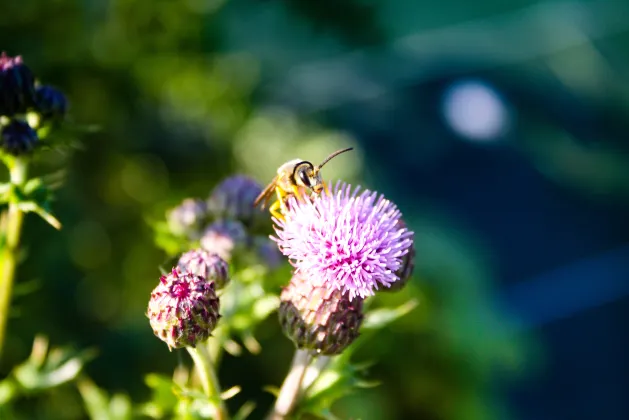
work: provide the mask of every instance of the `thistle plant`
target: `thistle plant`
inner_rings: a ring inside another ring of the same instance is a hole
[[[14,280],[17,268],[20,251],[20,239],[25,214],[31,212],[36,213],[58,230],[62,224],[50,213],[51,188],[46,182],[46,178],[29,178],[29,168],[33,160],[41,152],[61,145],[48,137],[50,133],[59,129],[67,109],[67,102],[63,93],[53,87],[39,84],[33,73],[20,56],[10,57],[3,51],[0,55],[0,159],[9,170],[9,181],[0,185],[0,202],[2,214],[0,228],[0,354],[4,343]]]
[[[8,168],[9,179],[0,184],[0,356],[4,347],[13,294],[13,288],[19,263],[25,255],[20,241],[26,213],[35,213],[56,229],[61,229],[61,224],[51,211],[52,191],[58,184],[58,175],[54,173],[38,177],[31,176],[30,169],[38,163],[38,159],[52,151],[65,149],[74,143],[68,131],[71,127],[64,121],[67,108],[66,96],[58,89],[41,83],[20,56],[12,57],[3,52],[0,55],[0,161]],[[93,357],[93,351],[76,352],[70,349],[50,348],[48,341],[43,335],[34,338],[32,354],[26,361],[13,367],[11,371],[0,383],[0,418],[15,418],[11,402],[21,396],[32,395],[55,388],[78,378],[85,363]]]
[[[193,415],[223,419],[229,417],[223,400],[238,393],[238,388],[221,393],[217,372],[223,350],[237,357],[242,351],[241,343],[252,353],[257,354],[261,348],[254,336],[256,326],[273,311],[278,310],[280,328],[296,347],[295,356],[272,409],[268,415],[269,419],[297,418],[303,413],[330,418],[329,407],[333,401],[357,387],[371,385],[359,377],[363,371],[349,362],[352,351],[362,332],[379,328],[410,310],[413,304],[393,310],[385,309],[367,311],[369,300],[377,291],[402,288],[412,273],[414,253],[412,232],[406,227],[396,206],[376,193],[339,182],[329,191],[302,201],[290,197],[283,220],[273,219],[252,205],[262,189],[253,179],[240,175],[224,179],[210,194],[206,202],[198,198],[188,198],[166,213],[166,219],[155,223],[156,243],[166,251],[172,268],[165,271],[151,295],[147,313],[154,332],[172,350],[186,348],[191,355],[203,393],[195,392],[195,381],[186,380],[169,385],[180,403],[166,407],[153,400],[145,405],[144,413],[156,417]],[[156,389],[170,380],[152,377],[146,382]],[[234,418],[242,419],[251,410],[252,404],[245,404]],[[323,379],[326,372],[334,372],[335,380]],[[198,407],[210,406],[205,415]]]

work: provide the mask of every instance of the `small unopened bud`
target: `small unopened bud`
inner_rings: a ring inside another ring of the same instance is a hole
[[[168,227],[173,234],[180,236],[187,236],[196,239],[200,235],[200,231],[207,216],[207,209],[204,201],[196,199],[189,198],[184,200],[176,207],[170,210],[167,214]]]
[[[201,249],[185,252],[180,258],[178,262],[178,267],[181,272],[189,272],[207,279],[205,281],[214,282],[217,290],[223,288],[229,281],[229,267],[227,263],[217,255]]]
[[[223,220],[212,223],[204,232],[200,240],[201,247],[207,251],[218,255],[227,262],[231,261],[234,252],[239,248],[244,246],[247,241],[247,233],[244,227],[240,222],[228,220]]]
[[[1,148],[7,153],[16,156],[27,154],[33,150],[38,145],[38,137],[36,132],[31,128],[29,124],[24,121],[18,120],[13,120],[2,129],[1,134]]]
[[[348,293],[343,294],[340,290],[327,287],[322,282],[314,282],[295,273],[288,285],[282,290],[279,314],[280,321],[284,334],[293,341],[297,348],[312,350],[325,355],[332,355],[339,354],[353,342],[359,335],[359,329],[363,319],[362,308],[364,299],[356,297],[350,301]]]
[[[59,90],[50,86],[44,85],[36,88],[35,97],[36,95],[36,107],[41,116],[46,119],[60,119],[65,115],[67,108],[67,101],[65,95]]]
[[[183,272],[173,269],[171,273],[161,277],[158,286],[152,291],[147,313],[154,334],[168,345],[169,349],[189,346],[193,347],[209,338],[219,319],[219,300],[215,292],[215,285],[204,278],[188,272]]]
[[[248,227],[256,223],[256,219],[262,219],[266,216],[262,210],[253,206],[254,201],[261,192],[262,188],[255,180],[247,176],[241,175],[236,175],[225,179],[214,188],[208,200],[208,211],[217,219],[225,219],[238,220]]]
[[[11,116],[18,113],[24,113],[30,106],[34,105],[35,98],[34,77],[31,71],[23,62],[21,56],[13,57],[9,57],[4,52],[0,54],[0,115]]]

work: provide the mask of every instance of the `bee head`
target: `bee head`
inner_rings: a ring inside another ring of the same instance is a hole
[[[308,188],[317,194],[319,194],[323,189],[323,183],[320,172],[322,167],[333,158],[340,154],[353,149],[354,148],[347,148],[334,152],[329,156],[319,165],[315,166],[311,163],[307,161],[303,161],[296,164],[293,171],[293,178],[296,185]]]
[[[313,164],[307,161],[304,161],[297,164],[294,169],[293,176],[296,185],[311,189],[316,193],[319,193],[323,187],[321,177],[319,173],[316,169]]]

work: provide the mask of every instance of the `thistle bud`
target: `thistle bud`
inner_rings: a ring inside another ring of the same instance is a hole
[[[200,240],[201,247],[207,251],[216,254],[226,261],[231,261],[233,253],[239,248],[244,246],[247,241],[247,234],[243,225],[236,221],[226,220],[222,220],[213,223],[205,230]]]
[[[229,281],[229,266],[224,260],[217,255],[202,249],[185,252],[180,258],[178,262],[178,267],[181,272],[189,272],[204,278],[209,282],[214,282],[216,289],[222,289]]]
[[[171,273],[161,277],[158,286],[152,291],[147,313],[154,334],[168,345],[169,349],[189,346],[194,348],[197,343],[203,342],[210,336],[220,317],[219,312],[219,300],[216,295],[214,282],[208,282],[204,278],[189,272],[183,272],[173,269]]]
[[[256,181],[249,177],[242,175],[236,175],[225,179],[215,187],[210,196],[207,203],[209,212],[217,219],[226,219],[237,220],[249,227],[255,224],[256,220],[264,217],[264,213],[260,209],[253,206],[254,201],[261,192],[262,188]]]
[[[180,236],[187,236],[190,238],[197,238],[207,215],[207,209],[204,201],[195,199],[189,198],[184,200],[180,205],[170,210],[167,214],[168,227],[173,234]]]
[[[21,56],[13,57],[9,57],[3,52],[0,56],[0,115],[11,116],[17,113],[24,113],[28,108],[34,104],[35,95],[34,92],[34,77],[31,71],[23,62]]]
[[[349,294],[336,289],[325,287],[325,283],[307,280],[299,274],[295,274],[287,287],[282,290],[279,314],[280,322],[285,335],[293,341],[297,348],[312,350],[325,355],[332,355],[339,354],[353,342],[359,336],[359,328],[363,319],[362,309],[363,299],[356,297],[350,301]]]
[[[12,120],[9,124],[2,128],[1,135],[1,148],[7,153],[16,156],[27,154],[33,150],[38,145],[38,137],[36,132],[26,122],[19,120]]]
[[[65,115],[67,107],[67,101],[65,95],[59,90],[50,86],[40,86],[36,88],[35,97],[37,109],[42,117],[46,119],[60,119]]]

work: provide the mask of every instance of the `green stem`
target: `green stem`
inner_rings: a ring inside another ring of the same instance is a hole
[[[310,387],[314,384],[321,374],[328,366],[331,362],[331,357],[329,356],[319,355],[311,365],[307,369],[303,378],[301,386],[301,392],[304,393],[308,391]]]
[[[292,362],[290,370],[283,383],[272,412],[268,415],[267,420],[281,420],[286,419],[289,414],[293,411],[299,399],[301,392],[302,381],[305,373],[311,360],[311,356],[309,350],[303,350],[297,349]]]
[[[200,378],[203,389],[207,397],[215,403],[216,411],[215,420],[227,420],[229,417],[227,409],[225,404],[221,397],[220,385],[209,354],[206,343],[201,343],[195,347],[197,348],[186,347],[194,362]]]
[[[19,244],[24,215],[15,202],[10,202],[8,208],[6,215],[4,234],[5,243],[2,249],[0,287],[0,356],[3,348],[10,307],[12,289],[19,252]],[[10,176],[11,183],[15,186],[22,187],[26,182],[28,166],[26,161],[20,158],[15,158],[9,166]]]

